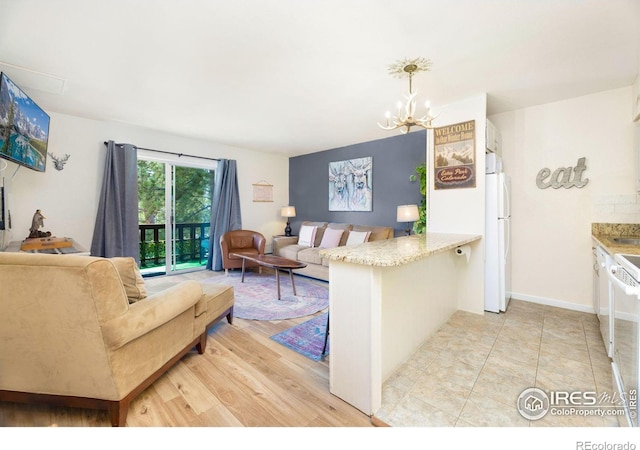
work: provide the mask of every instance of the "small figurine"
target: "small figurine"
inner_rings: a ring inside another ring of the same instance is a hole
[[[34,238],[51,237],[51,232],[45,232],[39,231],[39,228],[45,226],[43,221],[45,218],[40,209],[37,209],[33,216],[32,220],[32,224],[30,230],[29,238]]]

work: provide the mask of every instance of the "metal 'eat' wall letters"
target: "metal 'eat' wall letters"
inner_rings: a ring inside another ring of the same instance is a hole
[[[586,157],[580,157],[575,167],[563,167],[556,169],[552,174],[549,168],[544,168],[539,171],[535,181],[539,189],[545,189],[552,186],[556,190],[561,187],[568,188],[574,187],[581,188],[587,185],[589,179],[587,178],[583,180],[582,176],[586,168]]]

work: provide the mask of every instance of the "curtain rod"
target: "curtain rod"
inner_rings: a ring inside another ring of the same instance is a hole
[[[166,154],[174,155],[179,157],[186,156],[191,158],[195,158],[207,160],[219,161],[219,159],[199,156],[183,154],[184,153],[179,153],[166,151],[147,148],[145,148],[134,146],[137,149],[141,150],[145,150],[155,152]],[[117,143],[114,144],[118,146],[123,146],[123,144]],[[108,141],[104,141],[104,145],[108,145]]]

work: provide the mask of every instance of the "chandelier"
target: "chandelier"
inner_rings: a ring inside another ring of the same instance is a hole
[[[416,58],[414,59],[406,59],[389,66],[389,73],[394,76],[400,78],[407,76],[409,80],[409,91],[404,96],[406,100],[404,104],[400,100],[397,104],[397,113],[393,118],[388,110],[385,115],[386,121],[385,125],[378,123],[380,127],[386,130],[394,130],[400,128],[402,133],[407,134],[412,126],[418,126],[427,129],[433,129],[432,122],[437,116],[432,114],[429,101],[425,101],[425,114],[420,117],[416,117],[417,91],[413,92],[412,82],[414,74],[420,72],[429,70],[431,65],[431,61],[425,58]]]

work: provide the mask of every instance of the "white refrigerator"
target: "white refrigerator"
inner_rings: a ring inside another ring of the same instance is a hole
[[[486,173],[486,210],[485,251],[485,310],[496,313],[506,311],[511,296],[511,292],[510,223],[511,216],[510,207],[510,178],[503,173]]]

